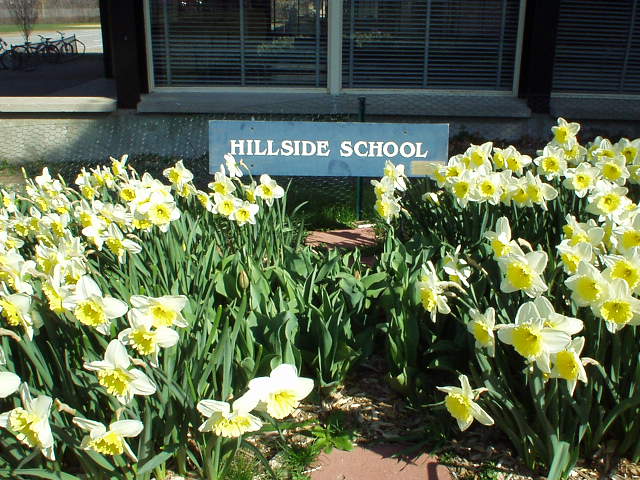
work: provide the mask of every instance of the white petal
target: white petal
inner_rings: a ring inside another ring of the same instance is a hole
[[[109,344],[105,352],[105,361],[111,363],[114,367],[121,368],[126,370],[130,366],[130,362],[128,354],[126,349],[124,345],[118,340],[114,338]]]
[[[134,437],[140,434],[144,427],[143,423],[137,420],[121,420],[113,423],[109,425],[109,430],[119,434],[125,437]]]
[[[116,299],[112,297],[103,297],[103,303],[104,311],[107,318],[112,319],[120,317],[126,314],[128,307],[126,303],[120,300]]]
[[[494,420],[489,416],[487,412],[482,409],[479,405],[474,402],[471,405],[472,414],[474,418],[484,425],[489,426],[494,424]]]
[[[156,340],[157,344],[163,348],[168,348],[174,346],[178,342],[179,338],[179,334],[175,331],[170,328],[166,327],[161,327],[156,330]]]
[[[21,381],[20,377],[15,374],[11,372],[0,372],[0,398],[5,398],[10,395],[17,391],[20,385]]]
[[[44,419],[48,419],[50,412],[51,406],[53,402],[52,398],[47,396],[42,395],[34,399],[31,405],[31,410],[39,417]]]
[[[142,395],[153,395],[156,391],[156,386],[148,376],[141,371],[136,369],[133,369],[128,372],[133,375],[134,379],[130,383],[130,389],[133,394]]]
[[[226,402],[205,399],[200,401],[197,405],[197,409],[203,416],[207,417],[211,417],[215,412],[228,413],[230,412],[230,405]]]
[[[72,422],[77,426],[83,429],[94,433],[99,436],[103,435],[106,431],[106,427],[102,423],[95,421],[79,417],[73,417]]]
[[[84,299],[94,296],[101,297],[102,293],[95,281],[87,275],[83,275],[78,281],[76,285],[76,294],[80,296]]]
[[[285,382],[297,377],[297,370],[295,366],[290,364],[281,364],[272,370],[270,377],[271,379],[285,381]]]

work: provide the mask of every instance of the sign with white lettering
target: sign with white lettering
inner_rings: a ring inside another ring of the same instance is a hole
[[[404,164],[407,176],[424,175],[427,162],[446,162],[448,158],[448,124],[395,124],[373,123],[307,122],[257,121],[225,121],[213,120],[209,122],[210,173],[216,172],[224,161],[224,155],[230,152],[239,162],[241,158],[255,176],[264,173],[276,176],[340,176],[377,177],[382,175],[385,162],[389,160],[396,164]]]

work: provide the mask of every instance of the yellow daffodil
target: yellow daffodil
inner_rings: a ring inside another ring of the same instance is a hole
[[[156,368],[158,364],[158,356],[160,348],[168,348],[173,346],[178,342],[179,336],[177,332],[166,326],[160,326],[154,329],[152,316],[143,314],[141,310],[133,309],[128,312],[128,319],[131,326],[119,333],[118,338],[124,345],[129,345],[141,355],[150,356],[151,358],[150,365]]]
[[[588,380],[584,366],[588,364],[593,364],[598,363],[589,358],[580,358],[580,354],[583,349],[585,341],[584,337],[577,337],[571,341],[569,345],[563,350],[551,355],[551,360],[552,368],[550,374],[551,378],[559,378],[567,381],[567,385],[570,395],[573,395],[577,382],[580,381],[586,384]]]
[[[135,295],[130,298],[131,305],[140,312],[139,313],[151,319],[152,325],[155,328],[176,326],[184,328],[188,325],[181,312],[185,308],[187,301],[187,297],[180,295],[170,295],[158,297],[151,297]]]
[[[476,348],[482,348],[487,349],[489,356],[493,357],[495,354],[495,338],[494,334],[495,322],[495,311],[493,307],[489,307],[484,314],[474,309],[470,310],[471,321],[468,323],[467,327],[468,331],[472,334],[476,342],[475,344]]]
[[[497,259],[501,271],[503,276],[500,288],[504,293],[511,293],[517,291],[522,291],[528,296],[533,298],[538,296],[547,290],[547,286],[544,282],[542,275],[546,266],[548,258],[546,253],[542,251],[534,251],[524,255],[514,254],[503,257]]]
[[[90,362],[84,364],[84,368],[88,370],[97,372],[99,384],[105,388],[109,394],[114,396],[123,404],[129,404],[135,395],[141,395],[145,396],[154,394],[156,390],[155,384],[141,370],[129,368],[131,363],[125,347],[119,340],[115,339],[108,344],[103,360]]]
[[[250,389],[246,394],[234,401],[232,406],[225,402],[213,400],[201,400],[197,405],[197,410],[208,419],[197,429],[202,432],[213,432],[215,435],[227,438],[235,438],[239,437],[245,433],[259,430],[262,426],[261,420],[249,412],[257,406],[259,400]]]
[[[629,286],[626,281],[620,278],[615,278],[610,282],[606,282],[599,303],[591,305],[591,309],[596,316],[604,320],[607,328],[611,333],[615,333],[627,325],[636,325],[640,324],[640,301],[632,296]]]
[[[102,423],[74,416],[73,421],[75,425],[90,432],[82,440],[80,447],[85,450],[92,450],[103,455],[107,455],[111,456],[123,454],[127,455],[131,461],[137,462],[137,458],[124,438],[130,438],[138,436],[142,431],[144,427],[141,421],[135,420],[121,420],[111,423],[108,429]]]
[[[461,387],[450,386],[444,387],[436,387],[438,390],[447,394],[444,403],[448,411],[456,420],[461,431],[466,430],[472,423],[474,419],[487,426],[494,425],[494,420],[475,402],[481,393],[489,391],[485,388],[471,389],[468,379],[465,375],[460,375],[459,379]]]
[[[540,370],[546,373],[550,373],[550,354],[559,352],[567,346],[571,340],[570,336],[566,331],[545,326],[545,321],[534,302],[526,302],[520,306],[516,315],[515,323],[502,325],[498,332],[498,337],[502,342],[513,346],[517,353],[529,361],[534,361]]]
[[[296,367],[289,364],[282,364],[271,371],[270,377],[260,377],[252,379],[249,383],[249,395],[255,395],[260,402],[257,408],[266,410],[269,415],[276,419],[281,419],[291,414],[298,406],[301,400],[308,396],[313,389],[314,383],[311,378],[298,377]]]
[[[19,387],[22,401],[22,407],[17,407],[10,411],[0,414],[0,427],[6,428],[13,433],[20,442],[30,448],[38,449],[44,457],[51,461],[55,461],[55,455],[53,447],[54,441],[49,422],[49,418],[52,400],[49,396],[41,395],[34,399],[31,397],[28,386],[24,383]]]
[[[122,301],[109,296],[103,296],[101,291],[97,284],[88,275],[83,275],[76,284],[74,294],[66,298],[63,302],[63,307],[72,312],[78,321],[83,324],[94,328],[99,332],[103,334],[108,334],[112,320],[126,314],[128,307],[126,303]]]

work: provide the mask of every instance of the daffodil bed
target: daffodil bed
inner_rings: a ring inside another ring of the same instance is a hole
[[[640,140],[578,142],[579,125],[559,119],[552,140],[533,159],[511,147],[500,149],[489,143],[473,145],[444,165],[432,165],[430,179],[408,182],[401,167],[387,163],[382,180],[373,182],[377,198],[375,207],[386,227],[384,249],[374,269],[363,267],[359,252],[316,251],[303,245],[304,227],[287,211],[285,190],[267,175],[248,180],[242,162],[228,155],[206,190],[199,190],[181,162],[163,172],[168,184],[128,167],[126,157],[79,174],[72,187],[44,172],[27,183],[23,193],[2,190],[0,244],[1,396],[0,476],[19,478],[165,478],[168,471],[224,479],[239,448],[262,454],[247,438],[280,426],[306,396],[316,402],[342,384],[353,367],[376,351],[386,355],[385,380],[415,406],[432,403],[424,417],[428,434],[451,435],[450,414],[461,431],[476,421],[501,430],[529,468],[547,470],[549,478],[565,478],[580,458],[589,458],[597,451],[636,460],[640,457],[640,363],[636,323],[640,323],[640,224],[635,183],[640,182]]]
[[[640,455],[640,357],[638,325],[640,321],[640,218],[637,204],[640,179],[640,139],[612,141],[599,137],[583,147],[577,137],[581,125],[560,119],[552,129],[553,139],[533,157],[519,153],[514,147],[496,148],[490,142],[471,146],[463,153],[452,157],[446,165],[431,165],[430,180],[407,184],[401,166],[388,165],[383,178],[374,184],[378,198],[376,209],[390,226],[382,264],[394,293],[389,299],[389,352],[392,378],[398,388],[414,399],[430,394],[433,376],[446,371],[460,375],[458,385],[436,388],[445,394],[442,404],[463,431],[474,421],[500,429],[511,441],[518,454],[531,469],[545,468],[549,478],[567,477],[579,458],[589,459],[605,451],[610,458],[626,457],[636,462]]]

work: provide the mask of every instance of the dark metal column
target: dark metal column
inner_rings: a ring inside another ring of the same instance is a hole
[[[524,39],[519,90],[519,96],[527,99],[527,103],[533,113],[549,113],[549,103],[552,85],[556,41],[560,4],[560,0],[528,0],[526,10]]]
[[[110,0],[108,4],[111,23],[111,36],[114,74],[116,83],[117,103],[119,108],[137,108],[143,83],[140,64],[141,59],[139,53],[140,42],[144,43],[144,37],[138,38],[139,27],[136,23],[140,21],[139,12],[142,6],[142,0]]]

